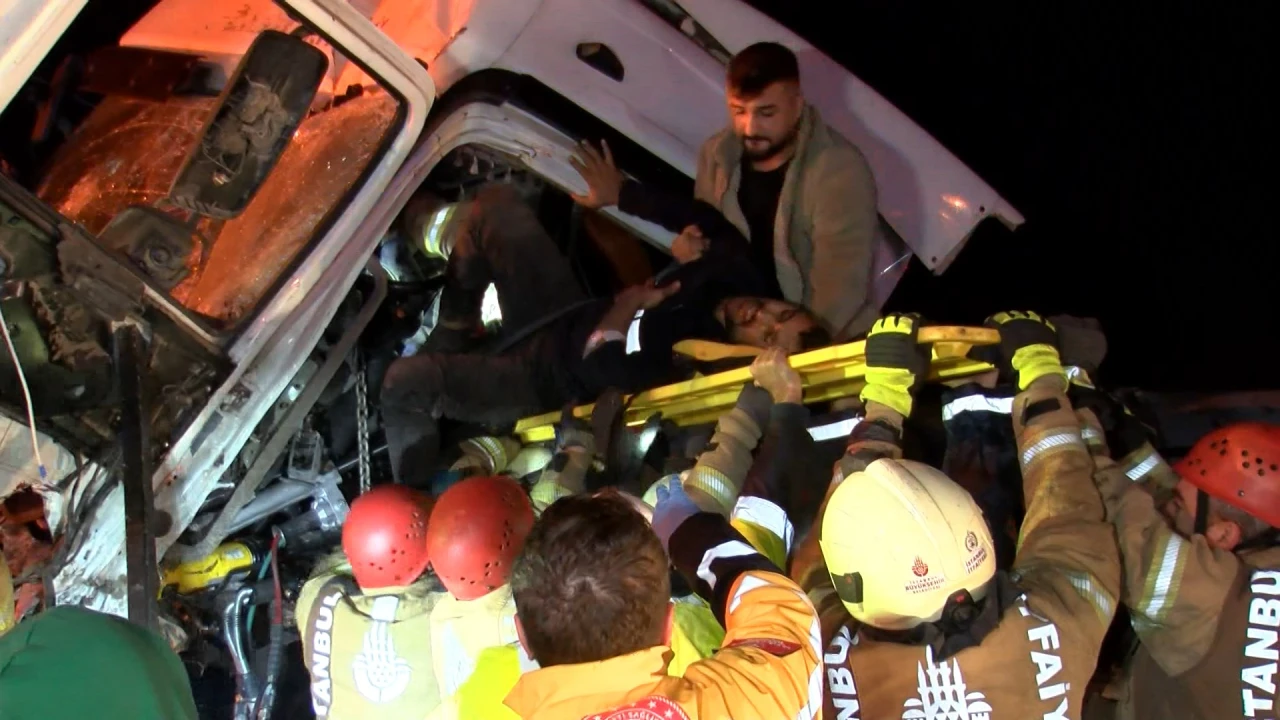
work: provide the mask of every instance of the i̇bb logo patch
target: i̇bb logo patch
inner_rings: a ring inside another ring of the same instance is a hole
[[[648,696],[630,705],[612,710],[602,714],[585,717],[583,720],[689,720],[688,715],[675,703],[666,697],[656,696]]]

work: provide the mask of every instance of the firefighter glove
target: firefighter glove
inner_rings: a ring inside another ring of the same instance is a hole
[[[1010,311],[998,313],[988,318],[985,325],[998,329],[1001,336],[999,366],[1002,376],[1017,383],[1018,390],[1024,390],[1038,379],[1049,376],[1061,377],[1065,390],[1067,378],[1058,352],[1056,331],[1053,325],[1034,312]]]
[[[681,524],[694,515],[702,511],[684,491],[683,483],[678,476],[657,486],[656,493],[657,500],[653,511],[652,524],[653,529],[661,541],[664,550],[668,550],[671,537]]]
[[[918,335],[921,322],[919,315],[892,314],[876,321],[868,334],[865,349],[867,362],[866,383],[859,397],[864,402],[873,401],[891,408],[905,417],[910,416],[915,392],[928,374],[931,348],[919,344]]]

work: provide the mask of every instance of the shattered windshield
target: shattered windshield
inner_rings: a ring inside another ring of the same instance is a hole
[[[183,278],[169,291],[176,300],[220,330],[229,330],[252,314],[356,184],[381,151],[384,137],[397,119],[398,101],[378,86],[344,88],[345,99],[319,98],[267,180],[244,212],[231,220],[200,219]],[[41,199],[94,234],[100,234],[114,216],[129,206],[140,205],[177,212],[163,199],[218,100],[205,96],[174,96],[162,101],[119,96],[107,96],[57,153],[36,192]]]

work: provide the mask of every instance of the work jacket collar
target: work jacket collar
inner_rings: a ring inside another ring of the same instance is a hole
[[[667,677],[667,669],[673,655],[669,647],[658,646],[603,661],[541,668],[522,675],[505,700],[505,704],[521,717],[537,717],[560,705],[578,706],[589,696],[601,696],[604,704],[623,698],[638,688],[650,688]]]

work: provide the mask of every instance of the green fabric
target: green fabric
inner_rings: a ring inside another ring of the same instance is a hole
[[[695,652],[678,653],[687,656],[673,659],[671,674],[682,675],[687,667],[694,662],[711,656],[723,643],[725,632],[709,606],[699,598],[694,597],[689,601],[680,600],[675,602],[675,622],[678,632]],[[673,637],[673,649],[679,650],[675,641]]]
[[[18,625],[0,639],[0,720],[120,719],[137,720],[194,720],[197,715],[188,677],[181,661],[160,636],[122,619],[73,606],[56,607]]]

